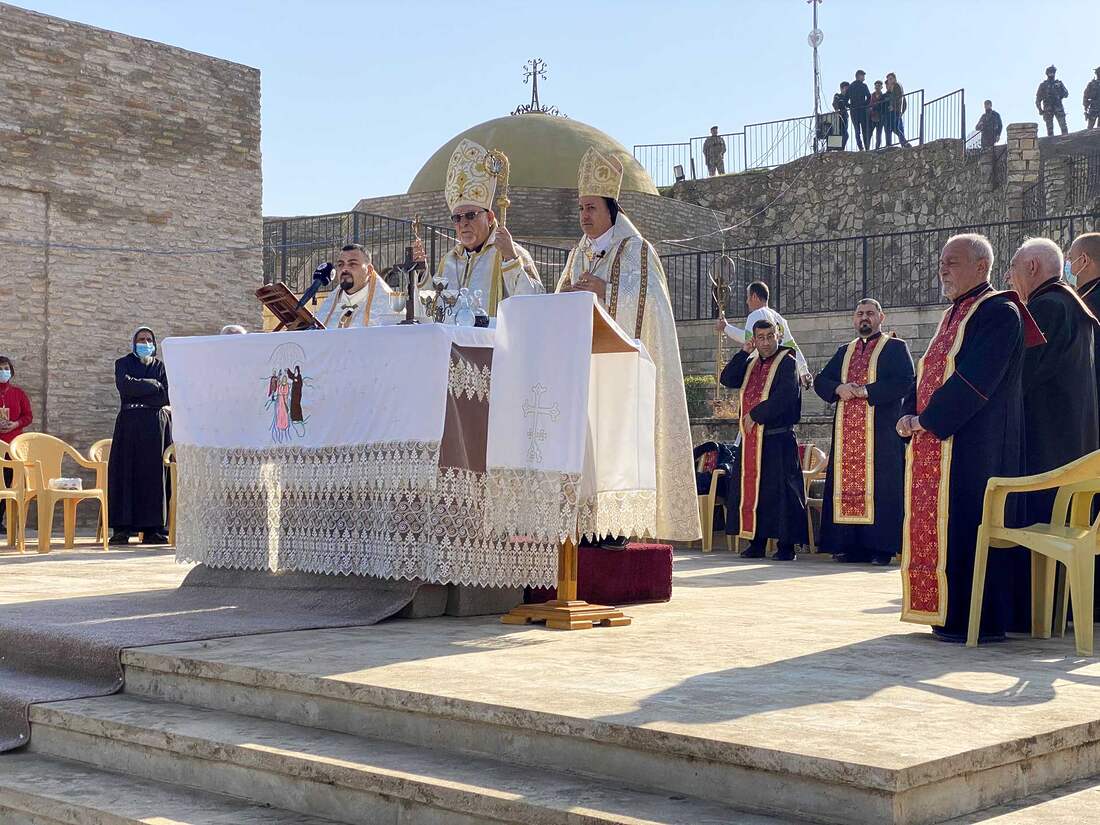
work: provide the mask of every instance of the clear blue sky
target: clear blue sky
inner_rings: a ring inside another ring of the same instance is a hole
[[[542,101],[605,131],[627,145],[684,140],[718,123],[724,131],[738,131],[744,123],[796,116],[812,111],[812,62],[807,40],[812,14],[805,0],[630,0],[540,0],[529,2],[407,0],[400,2],[198,0],[16,0],[24,7],[258,67],[262,74],[264,213],[272,216],[347,211],[362,197],[402,193],[431,152],[466,127],[507,113],[530,96],[520,77],[523,61],[538,55],[549,63],[549,80],[539,86]],[[818,13],[825,37],[821,53],[825,99],[859,67],[872,79],[894,70],[908,92],[923,87],[930,98],[965,86],[969,127],[977,120],[983,99],[990,96],[1005,122],[1039,119],[1032,102],[1045,67],[1054,62],[1071,95],[1066,104],[1072,130],[1084,127],[1080,97],[1100,60],[1100,3],[1095,0],[888,0],[884,2],[825,0]]]

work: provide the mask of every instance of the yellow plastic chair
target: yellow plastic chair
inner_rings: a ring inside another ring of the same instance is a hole
[[[170,495],[168,505],[168,532],[169,544],[174,547],[176,543],[176,509],[178,488],[177,483],[177,466],[174,445],[169,445],[165,450],[163,456],[163,463],[168,468],[170,481]]]
[[[1051,638],[1056,563],[1066,565],[1068,590],[1076,616],[1083,620],[1074,622],[1075,645],[1078,655],[1092,656],[1093,652],[1094,569],[1100,517],[1089,523],[1092,497],[1100,492],[1100,450],[1064,466],[1041,474],[1016,478],[992,478],[988,481],[983,506],[983,517],[977,536],[967,646],[977,646],[989,548],[1025,547],[1031,551],[1032,637]],[[1008,494],[1057,489],[1050,523],[1037,523],[1021,528],[1005,527],[1005,508]]]
[[[11,455],[26,466],[27,500],[33,499],[37,502],[38,518],[38,553],[49,553],[51,545],[53,514],[57,502],[63,502],[64,516],[65,548],[74,548],[75,542],[76,507],[81,500],[94,499],[99,501],[104,522],[106,522],[107,506],[106,491],[100,487],[81,490],[55,490],[50,485],[53,480],[62,477],[62,461],[67,456],[81,466],[96,471],[98,478],[105,477],[107,467],[101,462],[94,462],[84,458],[76,449],[56,437],[41,433],[23,433],[11,443]],[[103,535],[103,549],[108,550],[107,538]]]
[[[721,469],[712,470],[709,489],[707,493],[698,495],[698,501],[700,520],[702,527],[702,553],[712,553],[713,545],[714,510],[716,504],[725,510],[725,504],[716,500],[717,488],[719,479],[725,475],[725,471]],[[727,550],[729,545],[729,537],[727,533]]]
[[[21,462],[9,458],[9,452],[5,443],[0,441],[0,506],[6,507],[7,540],[9,548],[15,546],[21,554],[25,552],[25,522],[27,497],[24,466]],[[3,470],[8,470],[13,474],[10,485],[5,483]]]
[[[100,439],[92,444],[88,449],[88,459],[102,465],[101,469],[97,468],[95,487],[107,491],[108,487],[108,463],[112,439]],[[101,511],[96,537],[97,542],[102,540],[107,531],[106,513]]]
[[[820,514],[823,510],[823,498],[811,497],[810,493],[811,485],[816,481],[825,479],[828,456],[817,446],[807,443],[802,458],[802,473],[806,506],[807,529],[810,551],[816,554],[817,548],[814,532],[811,510],[816,509]]]

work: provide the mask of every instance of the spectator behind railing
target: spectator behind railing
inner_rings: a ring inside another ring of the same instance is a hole
[[[849,84],[846,95],[857,147],[861,152],[870,148],[870,118],[869,106],[871,97],[870,92],[865,82],[866,73],[862,70],[857,70],[855,74],[855,80]]]
[[[901,145],[908,147],[910,145],[904,134],[904,121],[903,117],[907,106],[904,90],[901,84],[897,81],[895,73],[891,72],[886,75],[886,101],[885,105],[886,115],[885,126],[887,147],[892,145],[892,137],[896,134]]]
[[[725,174],[724,161],[724,156],[727,150],[726,143],[718,134],[719,126],[711,126],[710,134],[704,142],[703,147],[704,158],[708,169],[708,176]]]
[[[874,90],[871,94],[869,105],[869,119],[870,129],[875,133],[875,149],[881,148],[883,135],[885,95],[883,89],[883,81],[877,79],[874,83]]]
[[[850,87],[849,83],[845,81],[840,84],[840,91],[834,95],[832,103],[833,109],[839,117],[841,126],[842,144],[842,149],[846,149],[847,142],[849,134],[848,125],[848,92]]]
[[[13,363],[8,356],[0,356],[0,441],[7,445],[18,436],[32,423],[33,415],[29,399],[25,392],[12,381],[15,373]],[[10,469],[4,469],[5,487],[10,486],[13,477]],[[0,528],[4,528],[6,507],[0,507]]]

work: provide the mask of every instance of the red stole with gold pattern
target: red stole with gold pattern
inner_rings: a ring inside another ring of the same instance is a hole
[[[874,439],[875,409],[863,397],[839,401],[834,422],[834,439],[833,520],[836,524],[874,524]],[[847,347],[841,369],[841,383],[870,384],[876,380],[878,359],[887,336],[879,335],[870,345],[861,347],[862,338],[854,340]]]
[[[771,387],[779,365],[790,350],[782,349],[767,367],[760,367],[761,359],[757,357],[749,360],[741,390],[741,419],[739,424],[742,441],[741,448],[740,511],[740,538],[754,539],[756,528],[756,511],[759,495],[764,426],[758,422],[746,431],[744,415],[751,412],[754,407],[769,397]]]
[[[953,436],[941,441],[926,430],[914,434],[907,449],[905,483],[905,513],[902,548],[903,604],[902,621],[943,626],[946,620],[948,591],[945,570],[946,565],[951,461]],[[926,409],[934,392],[942,386],[955,371],[955,359],[964,339],[966,324],[983,300],[1001,293],[991,289],[966,299],[944,312],[935,335],[917,367],[917,415]],[[973,548],[958,548],[958,552],[972,552]]]

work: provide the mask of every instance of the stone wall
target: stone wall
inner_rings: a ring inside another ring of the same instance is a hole
[[[224,322],[259,325],[261,311],[252,293],[262,281],[259,71],[176,48],[0,4],[0,293],[0,352],[12,354],[19,383],[28,390],[37,417],[35,429],[47,430],[84,450],[95,440],[111,435],[119,400],[113,381],[113,361],[129,350],[129,336],[138,323],[152,325],[160,337],[217,332]],[[155,255],[140,250],[189,250],[214,247],[251,247],[250,251],[213,255]]]
[[[979,153],[965,153],[959,140],[940,140],[912,148],[863,153],[853,152],[830,152],[809,156],[777,168],[676,183],[670,194],[674,198],[723,212],[729,224],[744,224],[727,236],[731,247],[902,231],[1005,219],[1004,197]]]

